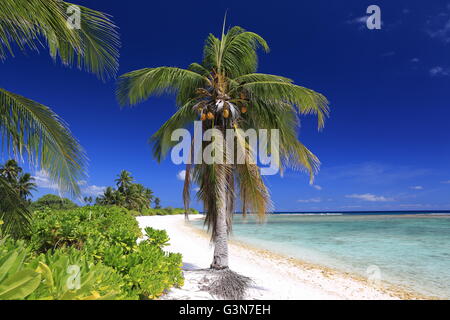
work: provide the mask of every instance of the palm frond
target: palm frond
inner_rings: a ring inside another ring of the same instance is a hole
[[[0,176],[0,219],[3,223],[0,227],[3,234],[7,234],[15,236],[20,236],[25,234],[29,230],[31,214],[25,205],[24,201],[20,197],[20,196],[9,184],[4,178]]]
[[[194,101],[188,101],[185,105],[178,109],[174,115],[160,127],[160,129],[150,138],[149,142],[153,147],[153,155],[155,159],[159,162],[161,162],[167,154],[167,153],[172,147],[178,143],[178,141],[171,141],[172,132],[177,129],[184,128],[189,125],[198,117],[197,113],[193,109]]]
[[[0,59],[5,59],[8,53],[13,55],[13,44],[17,45],[21,51],[25,49],[37,50],[46,44],[53,59],[59,58],[63,64],[71,66],[75,65],[97,75],[103,79],[114,77],[118,69],[118,63],[120,42],[116,26],[106,14],[81,6],[76,5],[80,10],[80,29],[72,29],[68,27],[67,22],[69,17],[66,9],[74,4],[57,0],[2,0],[0,4]]]
[[[246,31],[242,28],[238,27],[233,27],[225,34],[223,34],[221,39],[216,38],[214,35],[210,34],[205,42],[203,64],[206,68],[215,70],[218,72],[222,72],[229,77],[234,78],[241,75],[256,72],[258,64],[258,57],[256,51],[260,46],[268,53],[269,47],[263,38],[255,33]]]
[[[129,105],[134,105],[147,99],[152,95],[159,95],[165,93],[179,93],[177,100],[183,102],[192,97],[196,89],[202,87],[207,79],[193,71],[172,67],[160,67],[158,68],[146,68],[130,72],[123,75],[119,78],[116,94],[119,102],[122,106]]]
[[[250,74],[245,74],[231,80],[236,83],[241,84],[256,82],[260,82],[269,81],[282,82],[293,83],[293,80],[288,78],[276,75],[257,73],[248,73]]]
[[[26,153],[30,162],[39,166],[47,172],[52,181],[58,184],[61,192],[69,192],[74,196],[80,195],[78,181],[85,178],[84,166],[87,160],[84,151],[76,139],[72,137],[71,133],[65,123],[53,112],[47,107],[34,101],[0,88],[0,129],[3,146],[3,150],[20,156]]]
[[[302,144],[298,138],[299,119],[292,105],[284,102],[276,101],[266,101],[257,99],[253,101],[252,107],[248,113],[247,122],[243,123],[244,128],[265,129],[269,130],[273,129],[277,129],[279,134],[279,151],[281,160],[280,165],[280,171],[283,172],[285,167],[295,170],[304,170],[309,174],[311,183],[319,170],[320,162],[317,157]],[[272,144],[270,134],[268,137],[268,145]]]
[[[239,88],[243,89],[250,93],[250,95],[256,99],[265,100],[269,102],[276,100],[286,102],[297,106],[299,112],[304,115],[311,114],[317,115],[318,119],[318,128],[322,129],[325,123],[325,119],[329,114],[328,100],[321,94],[309,89],[289,83],[276,81],[259,81],[242,84]]]

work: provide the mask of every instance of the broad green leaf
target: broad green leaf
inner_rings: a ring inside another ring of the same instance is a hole
[[[40,283],[41,279],[41,275],[38,273],[31,270],[22,270],[7,278],[0,286],[0,299],[7,300],[24,299],[34,291],[36,290]]]

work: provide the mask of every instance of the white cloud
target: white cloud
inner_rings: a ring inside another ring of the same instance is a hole
[[[59,186],[55,183],[50,180],[48,173],[44,170],[39,170],[33,177],[35,182],[39,188],[48,189],[55,191],[59,191]],[[93,185],[88,185],[87,181],[83,180],[78,181],[78,185],[83,186],[82,191],[81,189],[82,194],[87,195],[98,196],[103,193],[106,187]]]
[[[368,16],[360,16],[362,17],[357,17],[347,21],[348,24],[366,24],[367,22]]]
[[[44,170],[41,170],[37,172],[36,173],[33,177],[38,187],[48,189],[55,190],[59,190],[58,185],[50,180],[48,173]]]
[[[402,183],[406,183],[409,185],[417,183],[418,178],[431,174],[434,170],[407,166],[395,166],[378,163],[363,163],[357,164],[324,168],[321,171],[321,181],[330,180],[343,181],[346,183],[359,184],[363,183],[373,185],[392,185]]]
[[[427,21],[427,29],[426,31],[431,38],[437,39],[445,43],[450,43],[450,16],[449,14],[450,6],[447,6],[447,12],[442,12],[439,14],[434,16]]]
[[[107,187],[102,186],[90,185],[82,189],[82,193],[85,195],[99,196],[99,195],[103,194],[106,188]]]
[[[318,203],[322,201],[320,198],[313,198],[309,199],[304,199],[298,200],[298,202],[303,203]]]
[[[183,181],[185,180],[186,172],[186,170],[183,170],[179,171],[177,175],[177,179]]]
[[[322,187],[318,185],[312,185],[313,189],[314,187],[315,189],[320,191],[321,189],[322,191]]]
[[[437,66],[430,69],[429,72],[432,77],[437,76],[449,76],[450,74],[449,70],[444,68],[440,66]]]
[[[422,186],[411,186],[410,189],[415,190],[422,190],[425,188]]]
[[[403,208],[416,209],[427,208],[431,208],[434,206],[430,204],[400,204],[399,207]]]
[[[195,187],[194,189],[193,187],[193,191],[197,192],[201,189],[199,187]]]
[[[374,202],[384,202],[395,201],[391,198],[387,198],[383,196],[377,196],[373,194],[368,193],[366,194],[355,194],[347,195],[344,197],[349,198],[356,199],[365,201]]]

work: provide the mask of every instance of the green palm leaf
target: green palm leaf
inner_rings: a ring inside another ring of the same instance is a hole
[[[0,227],[4,234],[11,234],[14,236],[19,236],[25,234],[29,230],[31,214],[18,194],[11,186],[6,179],[0,176],[0,220],[4,222]]]
[[[24,97],[10,92],[0,88],[0,129],[2,142],[8,151],[20,156],[27,152],[31,162],[38,163],[49,175],[51,179],[59,185],[62,192],[69,192],[74,196],[78,195],[79,191],[78,181],[84,179],[85,175],[84,168],[87,159],[81,146],[71,134],[66,124],[53,112],[47,107]]]
[[[159,95],[165,93],[179,93],[179,101],[184,102],[191,97],[197,88],[202,87],[207,80],[196,72],[172,67],[161,67],[157,68],[146,68],[130,72],[121,76],[119,79],[117,91],[117,97],[121,105],[133,105],[147,99],[152,95]]]
[[[0,4],[0,59],[5,60],[8,54],[14,55],[13,44],[17,45],[21,51],[27,48],[37,51],[44,43],[48,46],[50,54],[54,59],[59,58],[64,65],[74,65],[96,74],[103,79],[115,76],[118,69],[118,60],[119,54],[118,50],[120,46],[119,37],[114,23],[103,13],[81,6],[76,6],[81,10],[80,29],[70,29],[67,24],[69,17],[67,9],[72,3],[56,0],[3,0]]]

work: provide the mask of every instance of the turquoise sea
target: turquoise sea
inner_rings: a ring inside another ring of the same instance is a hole
[[[374,265],[380,272],[381,280],[424,295],[450,299],[450,214],[402,214],[362,213],[342,214],[334,213],[332,214],[276,214],[268,215],[266,222],[261,224],[252,215],[245,218],[239,215],[235,216],[232,238],[252,245],[296,258],[303,261],[325,266],[366,277],[373,273]],[[198,227],[203,226],[202,222],[195,222]]]

